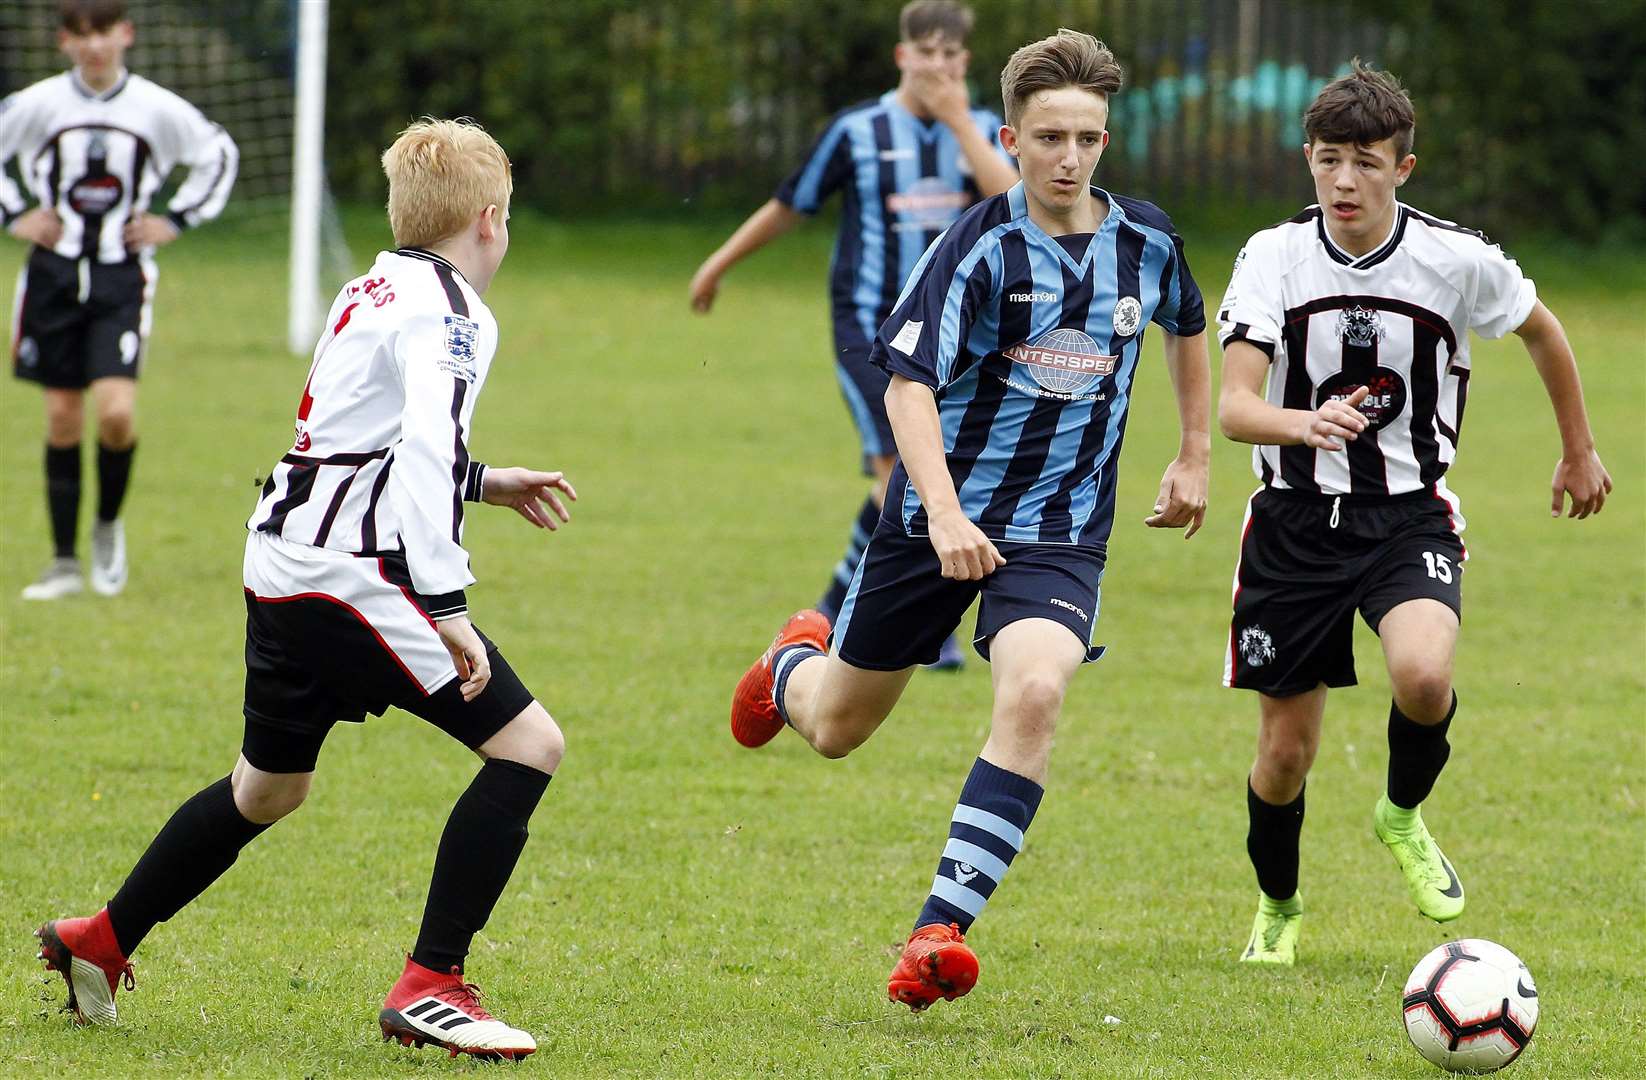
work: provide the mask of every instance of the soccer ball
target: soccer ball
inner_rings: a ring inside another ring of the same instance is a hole
[[[1405,983],[1402,1000],[1403,1021],[1409,1038],[1420,1054],[1436,1066],[1455,1072],[1480,1073],[1495,1071],[1513,1062],[1531,1040],[1539,1015],[1539,1002],[1534,980],[1524,963],[1504,947],[1482,939],[1465,939],[1446,943],[1430,952],[1417,964]]]

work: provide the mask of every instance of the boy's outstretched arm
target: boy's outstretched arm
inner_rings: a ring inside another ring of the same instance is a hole
[[[1575,357],[1560,322],[1540,300],[1515,333],[1522,339],[1549,397],[1560,432],[1562,453],[1551,480],[1551,516],[1560,517],[1566,495],[1572,499],[1567,517],[1584,518],[1601,510],[1613,484],[1597,453],[1584,402]]]
[[[689,289],[691,307],[700,314],[709,312],[716,297],[720,279],[732,266],[791,229],[800,221],[803,215],[774,197],[759,208],[712,254],[703,262],[692,278]]]

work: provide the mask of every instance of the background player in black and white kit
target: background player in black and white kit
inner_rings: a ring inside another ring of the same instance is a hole
[[[1261,718],[1257,757],[1249,776],[1249,849],[1262,895],[1243,961],[1292,964],[1302,908],[1296,885],[1305,779],[1317,751],[1328,688],[1355,684],[1351,624],[1356,608],[1380,638],[1392,685],[1387,790],[1374,811],[1375,833],[1393,852],[1419,911],[1440,922],[1458,917],[1465,905],[1462,884],[1424,826],[1419,810],[1449,755],[1447,731],[1457,706],[1451,676],[1461,610],[1463,517],[1443,478],[1457,451],[1470,372],[1468,335],[1519,334],[1548,391],[1564,447],[1552,481],[1552,510],[1580,518],[1599,511],[1612,484],[1595,451],[1574,358],[1561,327],[1512,260],[1480,234],[1399,204],[1394,195],[1414,169],[1412,105],[1396,80],[1356,63],[1353,71],[1325,87],[1304,115],[1307,157],[1319,204],[1248,240],[1218,314],[1225,356],[1219,420],[1225,436],[1257,445],[1252,458],[1263,485],[1249,503],[1236,577],[1224,683],[1260,692]]]
[[[563,754],[562,733],[491,643],[469,623],[464,589],[475,580],[461,541],[465,501],[510,506],[538,527],[557,528],[575,491],[559,472],[486,468],[466,451],[472,415],[496,348],[497,325],[482,298],[508,248],[509,161],[490,136],[474,124],[426,120],[407,129],[385,155],[391,225],[400,250],[381,253],[367,275],[347,284],[334,302],[298,405],[295,439],[265,486],[248,526],[244,579],[247,620],[244,743],[233,772],[190,798],[161,830],[108,905],[94,917],[47,922],[40,930],[42,957],[70,983],[69,1004],[85,1022],[112,1023],[117,982],[130,979],[128,957],[152,927],[180,911],[234,863],[241,848],[304,801],[329,728],[398,706],[434,724],[479,754],[485,764],[452,811],[439,846],[419,938],[380,1014],[383,1037],[498,1058],[533,1053],[533,1038],[487,1014],[461,969],[473,935],[484,926],[526,842],[527,823]]]
[[[103,596],[120,593],[127,578],[124,532],[119,516],[130,476],[136,441],[135,388],[149,331],[157,272],[152,252],[223,210],[235,178],[239,152],[227,132],[174,93],[124,69],[124,54],[135,38],[124,0],[61,0],[60,48],[74,64],[72,70],[30,86],[0,101],[0,224],[32,247],[17,284],[11,340],[15,375],[44,388],[46,420],[45,474],[55,557],[37,581],[23,589],[24,599],[55,599],[83,589],[76,551],[84,391],[90,389],[97,417],[99,494],[93,533],[92,588]],[[189,170],[163,215],[148,213],[150,200],[178,163]],[[5,171],[13,158],[34,205]]]

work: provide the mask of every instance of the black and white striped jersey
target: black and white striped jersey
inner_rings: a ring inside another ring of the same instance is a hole
[[[462,590],[474,581],[462,540],[464,501],[479,501],[485,466],[470,460],[467,445],[472,415],[497,345],[497,323],[481,298],[450,262],[419,248],[380,253],[367,274],[346,284],[332,305],[298,405],[294,443],[269,476],[247,528],[318,549],[404,562],[412,586],[430,615],[438,618],[466,611]]]
[[[1425,489],[1439,482],[1456,455],[1470,372],[1469,331],[1495,339],[1521,326],[1537,300],[1534,284],[1502,250],[1480,234],[1398,203],[1392,232],[1380,247],[1356,259],[1332,243],[1319,205],[1251,237],[1239,256],[1218,314],[1221,344],[1248,341],[1271,357],[1265,399],[1282,408],[1312,410],[1363,385],[1371,390],[1361,409],[1370,423],[1341,453],[1300,446],[1254,446],[1254,469],[1267,486],[1337,494],[1391,495]]]
[[[131,258],[121,235],[131,217],[147,211],[152,197],[178,163],[190,172],[169,202],[166,215],[181,230],[215,217],[223,209],[236,176],[239,150],[227,132],[178,95],[140,76],[126,72],[108,91],[95,94],[71,71],[34,84],[0,100],[0,224],[7,224],[29,209],[29,201],[6,169],[14,157],[25,187],[39,205],[54,208],[64,226],[54,252],[66,258],[115,263]]]

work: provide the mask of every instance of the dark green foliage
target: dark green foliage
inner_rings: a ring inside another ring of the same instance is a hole
[[[1568,231],[1588,240],[1606,235],[1619,239],[1641,236],[1646,206],[1646,12],[1643,0],[1541,0],[1508,6],[1464,0],[1355,0],[1359,9],[1392,25],[1385,54],[1374,59],[1400,76],[1416,101],[1418,173],[1406,192],[1417,204],[1491,232]]]

